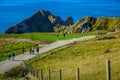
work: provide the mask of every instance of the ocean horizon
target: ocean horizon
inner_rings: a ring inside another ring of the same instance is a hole
[[[27,1],[23,0],[19,1],[11,0],[4,0],[0,1],[0,8],[1,12],[0,13],[0,20],[1,18],[0,25],[0,33],[4,33],[5,30],[11,26],[16,24],[20,22],[26,18],[27,18],[33,15],[36,11],[41,10],[45,10],[50,11],[53,15],[57,15],[61,17],[64,21],[68,16],[72,16],[74,18],[74,22],[75,22],[82,18],[86,16],[100,17],[103,16],[107,17],[111,16],[115,17],[120,16],[120,1],[118,0],[100,0],[102,1],[95,0],[89,1],[91,0],[74,0],[76,1],[68,0],[65,1],[61,0],[56,1],[54,0],[47,0],[43,1],[39,0],[35,2],[36,1],[26,0]]]

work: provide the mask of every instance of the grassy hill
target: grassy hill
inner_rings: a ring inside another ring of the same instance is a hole
[[[112,80],[119,80],[120,78],[120,67],[119,69],[120,63],[120,57],[119,53],[120,49],[120,32],[116,33],[114,33],[105,35],[103,36],[99,36],[95,39],[87,41],[79,42],[75,42],[75,43],[64,46],[50,51],[41,55],[39,56],[41,57],[37,57],[29,61],[28,62],[29,66],[31,66],[34,70],[38,70],[42,69],[44,71],[43,74],[46,75],[47,75],[48,69],[51,69],[51,75],[53,76],[52,78],[56,80],[56,79],[58,76],[58,70],[61,69],[62,69],[62,72],[63,80],[75,80],[75,74],[76,68],[80,67],[80,80],[106,80],[106,73],[105,68],[106,70],[106,63],[105,65],[106,60],[111,60],[111,66]]]
[[[8,52],[12,52],[14,51],[16,55],[18,55],[22,53],[21,50],[22,47],[25,47],[26,52],[27,51],[30,49],[28,48],[35,47],[36,44],[48,44],[54,42],[58,40],[63,40],[67,39],[76,38],[80,37],[94,34],[95,33],[80,34],[67,34],[66,37],[63,37],[63,34],[59,34],[59,37],[57,37],[55,33],[27,33],[25,34],[1,34],[0,37],[0,61],[7,59],[8,56],[7,55]]]
[[[110,31],[114,29],[115,28],[120,28],[120,18],[114,17],[106,17],[108,18],[104,17],[99,17],[101,18],[97,18],[96,22],[93,26],[93,27],[95,30],[99,30],[103,29],[104,30],[105,29]]]
[[[100,30],[113,31],[117,28],[120,28],[120,18],[118,17],[99,17],[97,18],[88,16],[86,17],[85,17],[80,20],[67,29],[65,30],[68,32],[72,31],[72,33],[80,33],[92,31],[96,30]]]
[[[75,42],[71,44],[61,47],[55,49],[40,55],[26,62],[29,67],[31,67],[35,70],[43,70],[43,78],[46,79],[48,78],[48,69],[52,70],[51,71],[52,80],[57,80],[59,76],[59,69],[63,70],[62,71],[62,79],[65,80],[75,80],[76,68],[80,68],[80,80],[106,80],[106,60],[110,60],[111,62],[111,66],[112,80],[119,80],[120,78],[120,67],[119,69],[120,63],[120,57],[119,53],[120,49],[120,32],[116,32],[118,33],[110,33],[105,35],[99,36],[96,38],[91,40],[79,42]],[[5,76],[10,77],[12,76],[9,75],[12,75],[16,73],[17,71],[17,69],[19,73],[20,71],[18,70],[21,67],[18,67],[5,74]],[[20,77],[15,78],[18,74],[17,74],[13,76],[14,77],[13,80],[21,80],[24,79]],[[33,79],[31,80],[35,80],[37,79]],[[1,77],[3,76],[1,75],[0,75]]]

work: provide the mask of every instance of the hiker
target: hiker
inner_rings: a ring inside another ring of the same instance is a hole
[[[64,38],[66,35],[64,32],[63,34]]]
[[[12,52],[12,60],[14,60],[15,54],[16,53]]]
[[[36,50],[37,53],[39,53],[39,47],[37,47]]]
[[[9,51],[8,56],[9,61],[11,59],[11,55]]]
[[[57,34],[57,37],[59,37],[59,34]]]
[[[25,48],[23,46],[22,51],[23,55],[24,53]]]
[[[32,53],[33,55],[34,53],[34,49],[33,47],[31,51]]]

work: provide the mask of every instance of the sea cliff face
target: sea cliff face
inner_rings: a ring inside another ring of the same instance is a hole
[[[68,19],[70,20],[65,21],[64,21],[58,16],[56,16],[52,14],[48,11],[40,10],[41,11],[37,11],[35,14],[19,23],[9,28],[4,32],[8,34],[15,33],[20,33],[35,32],[53,32],[54,31],[53,28],[54,27],[56,26],[67,25],[73,24],[73,20],[70,19],[74,19],[72,18]]]

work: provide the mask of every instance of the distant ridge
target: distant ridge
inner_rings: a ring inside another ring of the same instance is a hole
[[[87,16],[81,19],[73,25],[67,29],[66,30],[67,33],[82,33],[95,30],[102,30],[115,31],[116,29],[120,29],[120,17],[99,17],[97,18],[89,16]]]
[[[67,21],[63,21],[59,16],[56,16],[52,14],[48,11],[42,10],[40,10],[38,11],[30,17],[15,25],[9,28],[4,32],[8,34],[15,33],[20,33],[35,32],[53,32],[54,31],[53,27],[57,26],[66,25],[72,25],[73,23],[73,18],[71,17],[69,17],[65,20]]]

